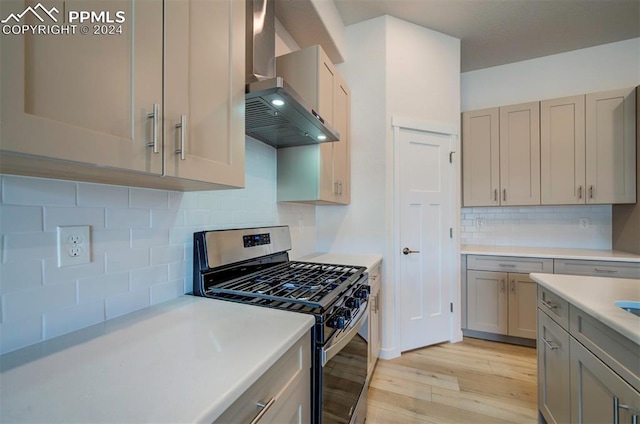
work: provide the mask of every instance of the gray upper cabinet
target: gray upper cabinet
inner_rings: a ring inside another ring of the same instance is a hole
[[[534,102],[497,108],[493,108],[463,113],[463,206],[533,205],[540,204],[540,164],[539,121],[539,102]]]
[[[585,95],[541,101],[541,114],[541,201],[542,205],[565,204],[584,204],[586,196],[585,169]]]
[[[1,84],[2,96],[0,114],[2,137],[0,157],[3,172],[8,173],[126,185],[182,190],[242,187],[244,183],[244,3],[238,0],[209,2],[193,1],[99,0],[91,3],[92,11],[125,12],[121,33],[95,35],[91,24],[89,34],[3,36],[0,57],[2,64]],[[58,1],[41,1],[46,8],[56,7],[58,11],[86,9],[86,3],[78,0]],[[0,7],[2,17],[24,10],[25,1],[3,0]]]
[[[118,11],[123,11],[126,21],[122,24],[123,34],[103,35],[3,35],[1,39],[1,92],[2,151],[36,157],[56,159],[161,175],[163,171],[162,154],[154,152],[154,147],[147,145],[156,139],[156,151],[160,152],[161,144],[162,68],[163,5],[157,1],[144,1],[136,2],[103,0],[91,3],[91,9],[109,11],[112,16]],[[0,15],[5,16],[25,10],[25,1],[3,0],[0,6]],[[83,1],[67,1],[65,5],[68,10],[83,10]],[[63,11],[62,1],[42,1],[45,7]]]
[[[542,204],[601,204],[634,203],[636,199],[635,156],[635,89],[630,88],[543,101],[541,103],[541,184]]]
[[[603,204],[636,203],[636,88],[627,88],[596,93],[467,112],[462,114],[463,182],[463,207],[479,206]]]
[[[500,189],[500,173],[499,108],[493,108],[462,113],[463,155],[463,202],[465,207],[478,206],[496,206],[500,205],[498,193]]]
[[[277,156],[277,200],[318,204],[350,204],[350,113],[351,93],[345,81],[337,72],[332,62],[319,45],[312,46],[278,57],[276,68],[279,76],[283,77],[303,99],[310,102],[309,106],[318,113],[327,123],[340,133],[340,141],[283,148],[278,149]]]
[[[239,78],[239,69],[244,69],[245,44],[243,35],[245,22],[244,2],[235,0],[197,1],[167,0],[165,4],[165,64],[164,128],[166,176],[240,187],[244,186],[244,117],[243,113],[244,107],[244,78]]]
[[[586,203],[593,204],[636,203],[636,124],[635,117],[636,93],[635,88],[622,89],[590,94],[586,95]]]
[[[523,104],[508,106],[500,108],[500,167],[501,205],[505,206],[512,205],[540,205],[540,155],[539,102],[532,102]]]

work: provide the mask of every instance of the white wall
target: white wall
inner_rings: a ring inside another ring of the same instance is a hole
[[[398,355],[398,322],[396,322],[392,215],[393,209],[393,152],[391,118],[397,116],[458,127],[460,110],[459,71],[460,41],[453,38],[389,16],[384,16],[346,27],[346,35],[348,60],[337,67],[350,87],[352,95],[351,114],[351,165],[352,199],[350,206],[320,206],[316,208],[317,224],[317,251],[372,253],[383,255],[383,332],[383,358]]]
[[[2,239],[2,259],[0,265],[0,354],[69,332],[176,297],[192,289],[192,233],[201,230],[281,224],[292,225],[293,257],[313,253],[315,246],[315,212],[313,207],[302,205],[276,205],[276,150],[252,139],[247,139],[246,170],[246,188],[239,190],[196,192],[189,193],[1,175],[0,231]],[[56,229],[57,225],[90,225],[92,238],[92,263],[59,269],[56,260]]]
[[[628,40],[461,74],[462,111],[514,104],[640,85],[640,38]],[[563,206],[559,207],[482,208],[462,208],[462,243],[473,245],[575,247],[611,249],[611,206]],[[483,228],[477,228],[472,220],[479,216],[487,216],[487,225]],[[588,229],[579,229],[579,218],[590,218],[591,224]]]
[[[462,102],[462,111],[540,100],[640,85],[640,38],[628,40],[520,62],[465,73],[461,74]]]

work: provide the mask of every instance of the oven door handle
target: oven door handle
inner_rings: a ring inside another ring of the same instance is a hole
[[[361,328],[368,317],[369,307],[369,302],[367,302],[366,307],[360,310],[358,314],[349,327],[348,331],[342,334],[339,340],[335,341],[329,348],[324,348],[321,353],[322,367],[338,353],[352,340]]]

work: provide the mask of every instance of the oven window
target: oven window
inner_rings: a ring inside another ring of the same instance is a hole
[[[322,424],[349,423],[365,384],[367,375],[368,346],[367,341],[357,333],[350,342],[324,366],[322,377]]]

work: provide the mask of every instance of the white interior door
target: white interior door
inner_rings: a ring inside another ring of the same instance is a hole
[[[394,132],[397,151],[399,210],[399,249],[397,256],[399,263],[399,279],[398,284],[400,300],[401,352],[449,340],[452,314],[450,310],[451,295],[450,288],[453,278],[451,262],[454,244],[450,234],[453,217],[452,197],[454,189],[452,167],[450,160],[452,135],[399,128]]]

